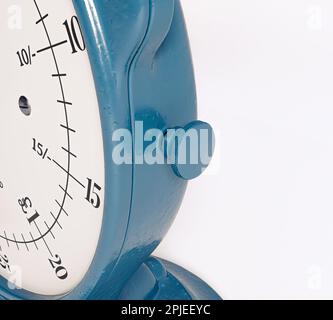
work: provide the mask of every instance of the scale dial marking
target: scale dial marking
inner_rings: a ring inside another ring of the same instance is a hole
[[[1,105],[0,132],[0,275],[26,290],[42,295],[59,295],[67,293],[76,287],[88,271],[96,250],[102,223],[104,204],[104,152],[99,110],[91,69],[81,28],[71,1],[29,0],[19,0],[14,3],[10,0],[2,0],[0,4],[2,46],[0,64],[1,69],[0,84],[3,89]]]

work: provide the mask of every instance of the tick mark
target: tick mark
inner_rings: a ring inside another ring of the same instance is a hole
[[[5,238],[7,243],[8,249],[10,246],[7,236],[6,232],[4,231]]]
[[[66,106],[67,105],[68,105],[72,106],[73,104],[69,102],[60,100],[57,100],[57,102]]]
[[[74,133],[75,133],[77,132],[73,129],[65,125],[63,125],[61,124],[60,126],[65,129]]]
[[[65,210],[61,204],[56,200],[55,201],[60,208],[62,212],[63,211],[66,215],[66,216],[70,216],[69,215]]]
[[[52,258],[53,256],[53,255],[47,243],[40,230],[36,222],[37,221],[34,221],[34,225],[35,225],[43,241],[51,256]]]
[[[61,229],[63,229],[61,225],[58,220],[58,217],[57,219],[51,211],[50,213],[57,224],[60,228]]]
[[[37,250],[38,250],[38,247],[34,238],[31,232],[29,232],[29,233],[34,244]]]
[[[66,77],[68,75],[65,73],[58,73],[56,74],[52,74],[52,77],[60,77],[58,78],[62,77]]]
[[[52,161],[69,176],[81,186],[84,188],[86,188],[84,184],[82,183],[76,178],[68,171],[63,167],[55,160],[53,159]]]
[[[19,252],[19,248],[16,237],[15,238],[15,234],[13,234],[14,241],[17,247],[17,248]]]
[[[75,154],[63,147],[62,146],[62,150],[63,150],[70,155],[75,158],[77,158],[77,156]]]
[[[53,239],[56,239],[52,231],[48,225],[47,222],[44,221],[45,224],[47,228],[50,232],[51,236],[52,234]]]
[[[23,234],[21,234],[21,236],[25,245],[28,252],[29,252],[29,249]]]
[[[41,49],[36,52],[39,53],[52,49],[54,49],[56,47],[60,46],[67,43],[67,40],[65,40],[58,43],[54,44],[53,44],[47,47]]]
[[[64,188],[60,185],[59,186],[68,197],[72,200],[73,200],[73,197],[68,193],[69,192],[64,189],[66,188]]]
[[[50,15],[46,14],[38,20],[37,19],[36,24],[40,24],[38,23],[43,22],[43,20],[44,20]]]

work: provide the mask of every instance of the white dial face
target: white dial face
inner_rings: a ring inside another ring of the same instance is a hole
[[[83,36],[72,2],[68,0],[0,0],[0,35],[1,39],[0,62],[1,111],[0,122],[0,275],[25,290],[44,295],[57,295],[67,293],[78,285],[88,271],[96,251],[102,223],[104,202],[104,157],[99,109],[91,69]]]

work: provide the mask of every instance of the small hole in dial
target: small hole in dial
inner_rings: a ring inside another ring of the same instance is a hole
[[[19,99],[19,107],[22,113],[26,116],[30,116],[31,114],[31,106],[27,97],[23,96],[22,95]]]

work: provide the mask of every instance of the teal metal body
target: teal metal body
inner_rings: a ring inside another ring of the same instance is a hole
[[[134,121],[143,121],[145,130],[156,128],[163,130],[176,127],[185,127],[197,119],[196,94],[192,62],[187,34],[179,0],[73,0],[74,5],[85,37],[98,97],[104,142],[106,179],[104,218],[98,247],[92,264],[87,274],[79,286],[65,296],[49,297],[38,296],[22,290],[9,291],[5,280],[0,280],[0,297],[7,299],[162,299],[219,299],[218,295],[203,282],[183,269],[164,261],[149,257],[162,240],[176,216],[187,186],[186,175],[190,178],[195,177],[197,173],[192,174],[181,169],[177,175],[177,169],[167,165],[116,165],[112,160],[112,151],[116,143],[110,139],[115,129],[126,128],[135,134]],[[183,171],[186,177],[180,176]]]

